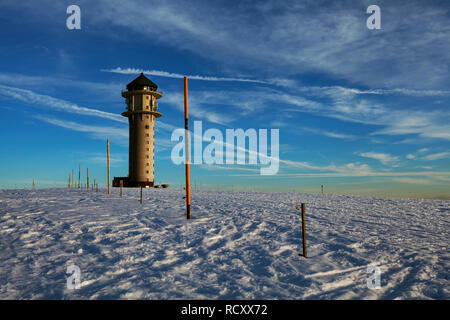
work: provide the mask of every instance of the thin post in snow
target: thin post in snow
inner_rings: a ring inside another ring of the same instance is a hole
[[[86,187],[87,185],[87,190],[89,190],[89,168],[87,168],[87,182]]]
[[[300,256],[303,255],[303,257],[307,258],[306,236],[306,230],[305,215],[306,207],[305,203],[301,203],[301,207],[302,223],[302,236],[303,250],[303,254],[299,254]],[[298,210],[300,209],[298,205],[297,205],[294,207]]]
[[[140,204],[142,204],[142,194],[143,190],[142,192],[143,188],[141,185],[140,190]]]
[[[123,180],[120,180],[120,196],[122,199],[122,192],[123,184]]]
[[[79,163],[79,174],[78,185],[78,189],[82,188],[81,187],[81,166]]]
[[[111,193],[110,180],[110,166],[109,149],[109,139],[107,139],[107,168],[108,184],[108,195],[112,194]]]

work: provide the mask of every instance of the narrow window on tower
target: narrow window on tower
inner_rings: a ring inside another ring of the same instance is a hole
[[[149,125],[145,125],[145,129],[149,129]]]

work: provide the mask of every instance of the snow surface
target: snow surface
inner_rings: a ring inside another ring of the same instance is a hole
[[[449,223],[450,201],[421,199],[390,199],[356,196],[194,190],[192,194],[192,220],[186,221],[183,190],[169,189],[144,189],[144,202],[139,204],[139,189],[125,189],[121,199],[116,188],[109,197],[103,188],[100,192],[72,189],[43,189],[39,190],[0,190],[0,299],[334,299],[449,299]],[[294,205],[306,202],[308,259],[301,257],[301,219]],[[66,288],[67,267],[73,264],[80,266],[82,287],[76,291]],[[367,289],[367,266],[378,265],[381,271],[381,289]]]

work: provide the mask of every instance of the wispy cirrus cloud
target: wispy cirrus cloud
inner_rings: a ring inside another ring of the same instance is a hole
[[[381,163],[385,165],[393,163],[397,161],[398,161],[398,157],[390,155],[390,154],[383,153],[369,152],[359,153],[360,156],[377,160],[381,162]]]
[[[327,177],[331,178],[348,177],[419,177],[423,176],[427,177],[432,176],[439,180],[448,181],[450,180],[450,172],[446,171],[438,171],[432,172],[428,171],[422,172],[394,172],[360,171],[362,172],[356,171],[352,172],[348,171],[346,172],[332,172],[310,173],[281,173],[277,174],[277,177],[284,178],[298,178],[302,177],[309,178],[322,178]],[[254,176],[249,174],[237,174],[234,176]]]
[[[6,96],[23,102],[27,104],[43,106],[54,110],[83,115],[97,117],[124,123],[128,123],[127,119],[118,114],[111,113],[92,108],[81,107],[76,104],[60,99],[52,97],[47,95],[39,94],[30,90],[7,86],[0,85],[0,95]]]
[[[290,112],[301,112],[308,113],[324,117],[337,119],[342,121],[374,126],[380,127],[371,133],[372,136],[379,135],[397,136],[398,135],[413,135],[423,138],[428,138],[450,140],[450,126],[447,125],[450,121],[450,111],[447,109],[413,109],[407,108],[391,107],[382,103],[361,98],[354,94],[341,90],[337,90],[331,95],[327,95],[328,101],[313,101],[314,94],[310,94],[305,97],[299,94],[292,94],[284,93],[280,95],[280,101],[285,104],[284,110]],[[271,99],[269,95],[267,98]]]
[[[221,99],[209,100],[205,99],[204,94],[200,93],[191,96],[189,100],[189,114],[200,119],[203,119],[213,123],[224,125],[231,122],[235,119],[227,113],[218,113],[213,109],[206,106],[208,104],[214,104]],[[166,93],[164,103],[170,105],[176,109],[180,111],[184,111],[184,98],[183,94],[174,92]]]
[[[450,152],[442,152],[440,153],[436,153],[427,155],[422,157],[423,160],[435,160],[447,158],[450,158]]]
[[[325,136],[332,138],[343,139],[347,139],[352,140],[357,139],[357,136],[348,134],[333,132],[325,130],[318,129],[312,128],[308,128],[304,127],[306,128],[302,128],[302,130],[313,133]]]
[[[35,115],[34,118],[56,126],[75,131],[87,133],[93,138],[103,140],[110,139],[119,144],[124,145],[128,145],[128,129],[124,127],[122,128],[119,127],[103,126],[88,125],[77,122],[58,119],[39,115]]]
[[[137,74],[142,73],[161,77],[181,79],[185,77],[185,76],[189,78],[189,80],[213,81],[232,82],[246,82],[264,84],[268,84],[268,82],[261,80],[248,79],[242,78],[220,77],[212,76],[190,75],[185,75],[177,73],[173,73],[165,71],[153,70],[149,70],[133,68],[125,68],[117,67],[112,69],[103,69],[100,71],[106,72],[124,74]]]
[[[121,6],[119,0],[109,0],[96,3],[104,14],[92,16],[92,23],[120,26],[138,33],[152,41],[156,39],[168,45],[187,50],[235,68],[243,67],[278,74],[282,73],[323,72],[329,75],[374,87],[381,83],[388,88],[396,87],[414,89],[439,87],[449,83],[447,75],[450,47],[447,41],[450,32],[447,12],[438,1],[415,1],[392,3],[383,7],[383,20],[388,22],[376,33],[365,28],[365,6],[354,5],[354,1],[348,0],[337,3],[326,1],[289,1],[281,3],[271,2],[243,2],[238,8],[215,2],[204,3],[175,1],[160,3],[144,3],[140,1],[129,1],[126,7]]]
[[[393,181],[401,183],[409,184],[428,185],[433,185],[438,184],[440,183],[427,179],[409,178],[394,178]]]
[[[67,77],[62,78],[57,76],[47,76],[31,75],[16,73],[0,73],[0,83],[11,86],[22,87],[26,85],[27,89],[32,88],[33,90],[41,88],[46,88],[50,87],[57,88],[67,87],[81,89],[87,92],[94,92],[98,95],[104,97],[119,95],[123,86],[122,84],[113,82],[106,83],[100,82],[95,82],[77,79],[65,78]]]
[[[110,120],[128,125],[128,119],[118,114],[103,111],[97,109],[78,106],[77,104],[61,99],[55,98],[48,95],[40,94],[30,90],[7,86],[0,85],[0,95],[12,98],[19,101],[39,107],[45,107],[52,110],[75,114],[100,118]],[[158,121],[156,125],[156,129],[161,129],[167,131],[171,131],[177,128],[177,127],[162,121]]]

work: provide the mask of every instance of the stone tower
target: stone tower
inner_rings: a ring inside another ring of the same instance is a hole
[[[115,177],[113,182],[113,186],[119,186],[121,179],[124,187],[153,187],[154,183],[154,156],[155,140],[154,131],[155,119],[163,115],[157,111],[157,99],[162,98],[162,93],[157,91],[157,85],[141,73],[138,77],[126,86],[126,90],[122,91],[122,95],[126,100],[126,111],[122,113],[122,116],[127,117],[129,122],[129,173],[128,177],[119,178]]]

